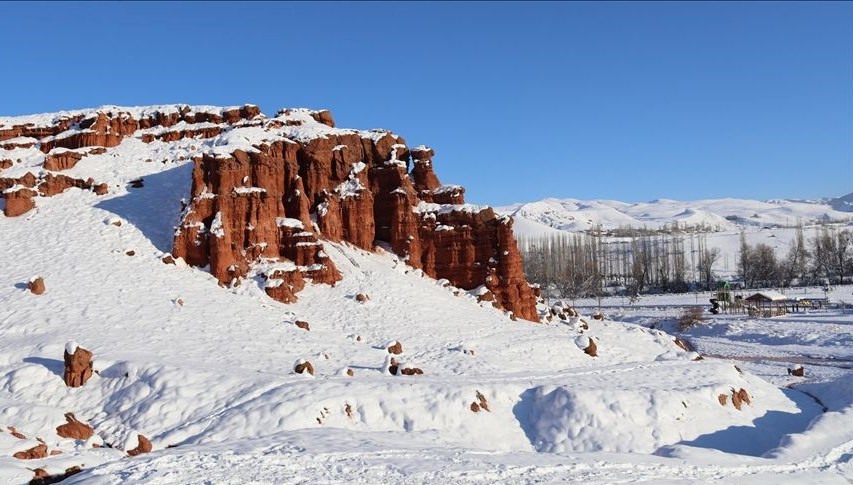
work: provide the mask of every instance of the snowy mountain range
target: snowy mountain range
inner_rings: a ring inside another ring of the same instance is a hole
[[[760,201],[745,199],[711,199],[692,201],[681,201],[662,199],[641,203],[631,203],[609,200],[595,200],[589,201],[549,198],[533,202],[515,204],[496,208],[498,212],[510,215],[515,219],[515,229],[518,234],[532,236],[559,231],[581,232],[600,227],[605,230],[629,227],[655,229],[678,226],[703,227],[711,231],[731,231],[743,228],[760,228],[789,227],[801,221],[805,224],[820,222],[845,222],[853,220],[853,193],[842,197],[815,201],[793,200],[776,200]]]

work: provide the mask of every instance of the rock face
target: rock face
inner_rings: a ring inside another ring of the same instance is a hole
[[[72,387],[78,387],[82,386],[88,381],[92,374],[92,352],[75,345],[70,348],[67,345],[64,355],[65,370],[64,371],[64,380],[67,386]],[[68,350],[72,350],[71,354]]]
[[[534,293],[523,276],[521,258],[513,236],[511,218],[497,217],[491,208],[465,205],[463,187],[441,185],[433,170],[433,150],[424,146],[410,150],[402,138],[389,132],[375,130],[368,132],[335,128],[331,113],[306,110],[286,110],[237,142],[234,138],[194,158],[192,197],[176,235],[173,254],[196,266],[210,265],[212,274],[224,285],[246,276],[253,266],[266,267],[267,295],[284,302],[294,301],[305,280],[331,284],[341,278],[318,239],[348,243],[369,251],[378,243],[385,243],[411,266],[434,278],[446,278],[455,286],[469,290],[484,284],[495,296],[497,305],[524,319],[537,320]]]

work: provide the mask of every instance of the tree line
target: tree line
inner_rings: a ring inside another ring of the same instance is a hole
[[[638,232],[629,237],[614,237],[597,228],[585,233],[556,233],[545,236],[518,238],[528,280],[540,284],[549,296],[565,298],[596,297],[608,294],[679,293],[697,289],[715,290],[717,282],[716,266],[722,255],[719,249],[708,245],[706,235],[698,234]],[[737,262],[738,277],[746,288],[785,286],[844,282],[853,279],[853,261],[851,257],[851,230],[825,226],[818,229],[814,238],[806,240],[801,223],[796,228],[787,255],[778,259],[773,248],[763,242],[753,246],[747,243],[745,233],[741,233]]]

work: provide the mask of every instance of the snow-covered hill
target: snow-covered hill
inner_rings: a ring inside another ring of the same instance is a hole
[[[598,227],[607,230],[627,227],[657,229],[678,225],[699,228],[704,227],[711,231],[729,231],[744,228],[759,228],[790,227],[801,221],[805,224],[820,222],[844,222],[852,220],[850,201],[853,193],[844,197],[821,201],[805,201],[783,200],[758,201],[743,199],[714,199],[691,201],[680,201],[660,199],[645,203],[630,203],[608,200],[583,201],[574,199],[546,199],[534,202],[516,204],[496,208],[500,212],[515,217],[517,233],[531,236],[550,233],[552,229],[576,232],[585,231]]]
[[[516,320],[476,296],[411,268],[399,256],[381,249],[372,252],[344,243],[323,242],[325,251],[343,277],[333,285],[307,285],[293,305],[272,300],[257,279],[225,287],[204,268],[164,263],[193,178],[193,152],[222,149],[251,127],[223,127],[227,134],[167,141],[129,137],[100,154],[87,155],[67,173],[108,183],[106,196],[74,187],[54,197],[37,197],[36,208],[19,217],[0,218],[0,483],[27,483],[38,468],[53,476],[81,466],[67,483],[279,483],[288,482],[395,483],[594,482],[636,481],[840,483],[852,477],[853,436],[844,427],[853,399],[841,397],[827,414],[806,393],[782,388],[723,359],[704,359],[678,346],[671,335],[616,314],[604,320],[566,314],[541,324]],[[69,340],[94,353],[93,376],[83,387],[69,388],[63,381],[63,355]],[[59,437],[56,427],[66,422],[66,412],[94,428],[95,435],[85,440]],[[154,451],[129,458],[141,434],[151,440]],[[43,278],[47,291],[37,296],[26,288],[35,275]],[[12,455],[43,446],[48,456],[26,460]],[[422,375],[391,375],[392,357],[400,369],[421,369]],[[314,375],[295,373],[295,362],[311,361]],[[842,315],[832,332],[849,332],[850,317]],[[831,375],[825,386],[847,383],[849,375]],[[387,350],[399,341],[403,353],[393,355]],[[744,445],[743,436],[761,437]]]

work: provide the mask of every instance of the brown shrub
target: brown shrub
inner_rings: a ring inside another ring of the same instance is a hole
[[[679,331],[685,331],[701,323],[704,319],[704,312],[703,307],[691,307],[684,310],[678,321],[678,327]]]

